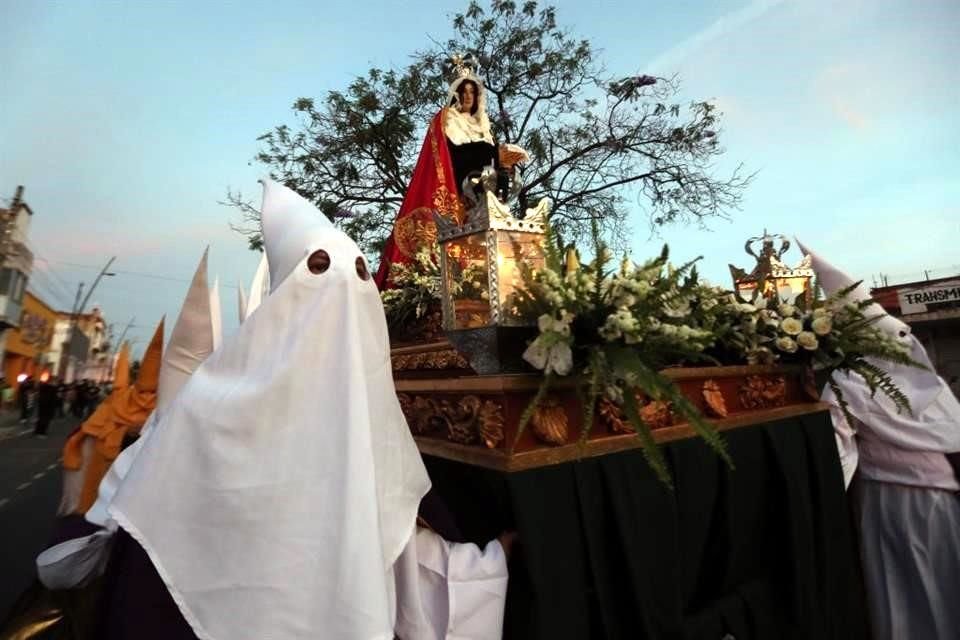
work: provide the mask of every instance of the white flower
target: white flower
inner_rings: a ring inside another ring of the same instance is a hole
[[[832,329],[832,322],[830,318],[825,316],[817,317],[815,310],[814,315],[814,319],[811,326],[814,333],[819,336],[824,336],[830,333]]]
[[[824,307],[820,307],[813,310],[813,318],[830,317],[830,311]]]
[[[547,348],[543,344],[539,337],[530,344],[523,354],[522,358],[537,369],[542,370],[546,367],[549,353]]]
[[[560,375],[567,375],[572,368],[572,351],[569,344],[565,342],[558,342],[550,348],[548,358],[546,369],[546,373],[553,371]]]
[[[779,326],[780,322],[779,318],[775,312],[771,310],[765,310],[760,312],[760,316],[764,322],[765,326],[775,327]]]
[[[788,337],[781,337],[776,340],[776,345],[778,349],[787,353],[795,353],[798,348],[797,344],[792,338]]]
[[[796,307],[790,304],[784,303],[779,306],[779,314],[783,317],[788,317],[793,316],[796,312]]]
[[[767,347],[761,347],[752,348],[747,354],[747,360],[749,364],[770,364],[774,362],[775,357],[772,351]]]
[[[817,349],[819,345],[816,337],[814,333],[807,331],[802,331],[797,337],[797,343],[806,350],[812,351]]]
[[[783,332],[791,336],[798,335],[803,329],[803,323],[794,318],[785,318],[780,325]]]
[[[740,312],[747,314],[752,314],[757,311],[757,307],[751,304],[747,303],[740,303],[738,306]]]
[[[544,333],[553,330],[554,323],[554,319],[551,315],[547,314],[542,314],[538,319],[538,328],[541,333]]]
[[[707,311],[713,308],[719,304],[716,298],[709,297],[703,297],[700,302],[700,307],[702,310]]]

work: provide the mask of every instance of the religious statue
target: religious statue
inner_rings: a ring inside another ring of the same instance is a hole
[[[449,221],[461,224],[465,221],[465,211],[487,187],[494,191],[502,202],[507,199],[515,166],[529,160],[528,154],[518,146],[510,144],[496,144],[486,110],[486,93],[483,83],[473,72],[471,60],[458,54],[452,58],[454,77],[448,88],[446,103],[432,119],[410,182],[395,223],[393,232],[387,241],[375,280],[381,289],[386,285],[391,263],[408,262],[419,249],[436,244],[437,230],[433,216],[435,212]]]

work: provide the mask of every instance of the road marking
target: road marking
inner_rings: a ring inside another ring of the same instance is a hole
[[[40,479],[45,475],[46,471],[42,471],[37,473],[33,475],[33,479],[35,480],[39,480]]]
[[[59,463],[57,462],[53,462],[55,463],[51,464],[47,467],[47,471],[51,471],[58,467],[59,465]]]
[[[17,492],[25,489],[30,486],[31,482],[27,482],[23,483],[16,488]]]
[[[9,499],[7,498],[2,498],[4,499],[0,499],[0,508],[2,508],[5,504],[9,502]]]

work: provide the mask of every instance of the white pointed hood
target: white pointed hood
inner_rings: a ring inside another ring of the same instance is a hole
[[[834,294],[859,282],[808,248],[797,239],[798,246],[805,255],[809,255],[820,286],[829,295]],[[912,331],[909,325],[890,315],[878,304],[874,303],[864,310],[866,317],[879,317],[874,326],[890,336],[897,338],[904,338]],[[870,293],[864,282],[860,281],[857,287],[846,297],[851,303],[855,303],[871,299]]]
[[[220,347],[222,339],[222,317],[220,296],[219,277],[215,277],[214,282],[210,291],[210,322],[213,351]]]
[[[890,315],[877,303],[864,310],[867,316],[882,316],[874,325],[899,341],[908,349],[910,358],[927,368],[923,369],[870,358],[873,364],[889,373],[897,386],[909,400],[912,413],[898,412],[896,405],[883,393],[872,394],[864,379],[856,374],[836,374],[834,378],[842,392],[851,414],[889,442],[896,442],[906,448],[917,451],[950,452],[960,446],[960,405],[944,381],[937,375],[924,347],[910,331],[909,325]],[[820,284],[829,295],[852,285],[855,280],[798,241],[801,250],[812,258],[812,264]],[[870,298],[869,292],[862,284],[849,295],[850,302],[858,302]],[[821,396],[824,401],[838,406],[838,401],[828,385]]]
[[[335,229],[334,225],[311,203],[290,189],[271,180],[262,180],[264,191],[261,212],[261,221],[265,249],[268,260],[271,292],[275,291],[296,266],[307,256],[306,252],[316,238],[320,237]]]
[[[268,183],[263,211],[266,246],[276,278],[272,294],[195,373],[149,435],[139,459],[112,503],[110,513],[146,550],[188,623],[201,639],[268,638],[282,640],[329,638],[393,638],[393,566],[414,530],[417,508],[430,483],[397,400],[391,373],[386,322],[376,285],[358,276],[355,261],[363,255],[355,243],[312,213],[313,225],[302,224],[309,204],[279,185]],[[316,275],[307,268],[307,256],[321,248],[330,255],[329,269]],[[282,223],[290,215],[290,229]]]
[[[194,371],[210,354],[215,349],[215,332],[212,313],[212,294],[208,287],[207,269],[209,249],[207,247],[198,265],[170,337],[169,343],[163,355],[158,392],[157,411],[162,412]]]
[[[246,294],[242,286],[238,283],[237,289],[238,291],[238,324],[242,324],[247,315],[247,299]]]
[[[112,530],[116,529],[116,523],[108,514],[107,510],[118,489],[136,460],[143,445],[157,422],[158,414],[164,411],[199,365],[213,352],[216,339],[214,323],[211,315],[212,295],[207,286],[207,270],[209,247],[200,260],[182,305],[163,356],[160,368],[156,407],[141,431],[141,437],[118,456],[102,479],[98,491],[98,498],[84,516],[89,522]]]
[[[268,260],[266,253],[264,253],[261,258],[251,284],[249,297],[246,302],[244,313],[244,320],[253,314],[260,305],[265,297],[269,295],[270,287],[270,276]]]

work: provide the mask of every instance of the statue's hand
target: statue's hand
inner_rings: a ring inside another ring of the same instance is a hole
[[[530,158],[528,153],[522,148],[516,145],[510,144],[503,144],[499,146],[499,159],[501,166],[509,168],[516,164],[529,162]]]

